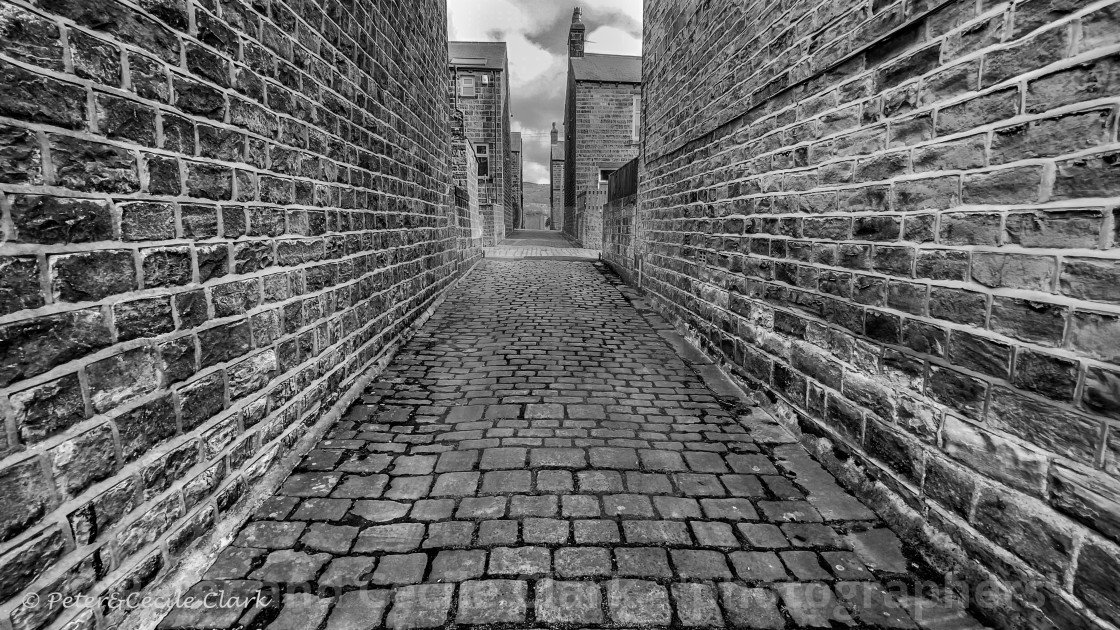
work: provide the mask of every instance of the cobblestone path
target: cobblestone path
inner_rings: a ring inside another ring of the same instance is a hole
[[[458,288],[357,403],[253,517],[188,595],[220,594],[239,606],[175,608],[163,621],[161,628],[264,628],[284,630],[457,627],[699,627],[778,628],[811,627],[978,628],[952,605],[898,594],[919,580],[895,536],[760,411],[719,399],[659,333],[665,324],[634,307],[611,276],[591,263],[558,261],[485,261]]]

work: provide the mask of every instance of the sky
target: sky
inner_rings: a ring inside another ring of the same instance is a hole
[[[579,6],[584,10],[582,20],[586,26],[586,51],[594,53],[640,55],[642,31],[642,0],[448,0],[448,32],[450,41],[506,41],[509,56],[513,131],[522,131],[523,137],[524,181],[549,183],[550,126],[554,120],[562,133],[563,112],[567,67],[567,36],[574,7]]]

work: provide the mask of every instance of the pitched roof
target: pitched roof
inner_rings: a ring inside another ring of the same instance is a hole
[[[564,145],[565,145],[564,141],[560,141],[556,144],[552,145],[551,150],[551,160],[556,161],[563,161],[565,158]]]
[[[504,70],[506,65],[507,51],[505,42],[448,42],[448,48],[450,64],[476,68],[484,68],[496,70]]]
[[[605,82],[636,83],[642,83],[642,57],[637,56],[610,55],[589,53],[581,57],[571,58],[572,70],[577,81]]]
[[[522,136],[520,132],[511,132],[511,151],[515,151],[518,152],[522,150]]]

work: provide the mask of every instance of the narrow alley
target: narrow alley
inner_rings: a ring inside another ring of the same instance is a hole
[[[864,506],[844,491],[779,426],[743,399],[719,398],[669,343],[683,343],[660,317],[632,302],[636,295],[600,264],[559,260],[487,261],[462,280],[423,328],[245,526],[186,597],[222,593],[234,607],[178,607],[159,626],[165,629],[266,627],[276,630],[375,628],[421,628],[477,625],[734,627],[739,628],[828,627],[833,624],[901,628],[973,627],[959,610],[903,595],[920,583],[894,535]],[[263,588],[265,593],[287,593],[265,602],[248,597]]]

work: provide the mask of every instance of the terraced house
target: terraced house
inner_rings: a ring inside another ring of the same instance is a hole
[[[642,57],[590,53],[585,50],[586,25],[582,21],[582,10],[575,8],[568,40],[568,70],[564,116],[564,231],[587,247],[596,248],[600,246],[602,235],[602,206],[606,203],[607,179],[610,174],[638,155],[640,134]]]
[[[507,231],[515,229],[519,224],[519,190],[515,190],[515,179],[513,153],[514,144],[512,135],[508,60],[506,44],[502,42],[449,42],[448,48],[451,67],[453,107],[463,112],[466,136],[473,144],[478,166],[477,170],[479,201],[484,223],[484,239],[486,245],[495,245],[504,238]]]

